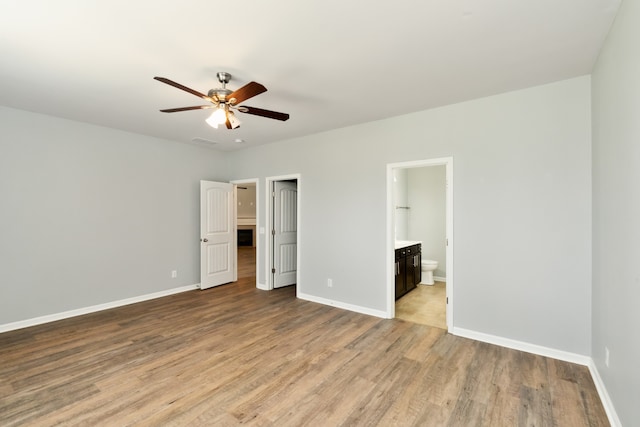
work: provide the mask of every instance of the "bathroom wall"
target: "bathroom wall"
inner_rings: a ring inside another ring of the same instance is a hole
[[[394,169],[394,189],[393,193],[394,197],[395,232],[396,240],[409,240],[407,231],[408,227],[409,210],[402,208],[404,207],[408,207],[407,169]]]
[[[407,169],[407,199],[411,208],[408,212],[408,240],[417,240],[422,241],[422,258],[438,261],[438,266],[433,275],[442,278],[446,278],[446,169],[443,165]]]

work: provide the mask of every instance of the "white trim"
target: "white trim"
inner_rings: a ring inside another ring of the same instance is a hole
[[[270,225],[273,207],[271,193],[273,188],[272,183],[276,181],[292,180],[296,180],[297,196],[297,236],[296,247],[297,251],[296,256],[296,294],[300,292],[301,262],[301,237],[302,226],[301,215],[301,200],[302,196],[301,187],[301,174],[293,174],[267,177],[265,178],[266,186],[265,190],[266,202],[266,215],[265,228],[266,232],[265,247],[265,267],[264,267],[266,287],[260,289],[269,290],[274,290],[271,271],[272,243],[272,237]]]
[[[387,263],[387,311],[384,317],[389,318],[395,318],[395,306],[394,255],[395,240],[394,229],[394,222],[395,210],[393,204],[393,175],[394,169],[404,169],[433,166],[445,166],[446,180],[446,234],[448,242],[446,249],[446,270],[447,274],[446,287],[446,292],[448,303],[446,307],[446,320],[448,331],[452,331],[454,327],[454,300],[453,296],[454,276],[454,253],[453,246],[454,242],[453,227],[453,157],[438,158],[412,161],[387,164]]]
[[[333,300],[302,293],[297,293],[297,298],[304,300],[334,307],[350,311],[381,318],[387,318],[387,312],[380,310],[376,310],[366,307],[355,305]]]
[[[96,312],[119,307],[136,303],[184,292],[199,289],[200,284],[194,284],[153,293],[129,298],[77,309],[43,316],[16,322],[0,325],[0,333],[15,330],[47,323]]]
[[[263,283],[257,282],[256,286],[258,289],[267,291],[270,290],[267,285]]]
[[[454,335],[500,346],[560,360],[587,366],[589,365],[591,358],[587,356],[555,349],[525,342],[515,340],[456,327],[454,327],[451,333]]]
[[[443,282],[447,283],[446,282],[446,277],[434,276],[434,281]]]
[[[586,366],[589,370],[597,391],[606,413],[609,421],[612,427],[623,427],[596,366],[595,363],[591,357],[537,345],[515,340],[456,327],[451,333],[454,335],[500,346],[568,362]]]
[[[254,237],[255,236],[256,259],[255,263],[256,273],[256,288],[262,289],[261,285],[258,281],[258,260],[260,259],[261,251],[261,244],[262,238],[259,232],[261,219],[260,200],[259,194],[260,188],[260,180],[257,178],[250,179],[242,179],[230,181],[231,184],[237,185],[239,184],[254,183],[256,187],[256,195],[255,199],[256,205],[256,218],[252,221],[255,229]],[[237,262],[236,264],[236,272],[237,270]],[[240,220],[238,224],[240,226]]]
[[[590,372],[609,421],[612,427],[622,427],[622,424],[619,418],[606,388],[593,359],[590,359],[588,366]]]
[[[264,290],[268,291],[273,290],[271,272],[271,248],[272,244],[271,237],[271,219],[272,215],[271,211],[272,207],[271,199],[272,187],[272,182],[268,176],[265,180],[265,187],[264,191],[265,195],[265,220],[264,224],[265,230],[265,239],[264,262],[264,271],[265,277]],[[260,275],[256,274],[257,278]]]
[[[454,252],[453,248],[454,242],[454,206],[453,202],[454,198],[453,189],[454,189],[453,162],[453,156],[445,158],[446,186],[446,235],[447,239],[446,256],[446,275],[447,273],[446,290],[447,303],[446,310],[446,318],[448,330],[452,330],[454,327],[454,293],[453,289],[454,279]]]

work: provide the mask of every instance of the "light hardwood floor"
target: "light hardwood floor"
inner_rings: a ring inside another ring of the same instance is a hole
[[[256,248],[248,246],[242,246],[238,248],[238,280],[243,279],[252,278],[255,282],[256,270]]]
[[[84,425],[89,426],[233,426],[243,424],[261,426],[375,426],[607,426],[606,416],[586,367],[580,366],[449,335],[441,329],[395,319],[386,320],[296,299],[294,286],[267,292],[255,289],[255,276],[247,276],[235,283],[203,291],[193,291],[30,328],[0,334],[0,426]]]

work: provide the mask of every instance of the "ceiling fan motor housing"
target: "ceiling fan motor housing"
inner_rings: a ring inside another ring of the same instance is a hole
[[[216,74],[219,81],[222,85],[222,88],[212,89],[208,91],[208,97],[213,99],[216,102],[226,103],[226,97],[233,92],[226,88],[226,84],[230,81],[232,77],[230,73],[224,72],[219,72]]]
[[[232,75],[226,72],[218,72],[217,75],[218,80],[223,84],[228,84],[232,77]]]
[[[227,96],[232,93],[232,91],[228,89],[223,89],[217,88],[219,89],[213,89],[209,90],[208,95],[208,97],[219,100],[221,102],[225,102]]]

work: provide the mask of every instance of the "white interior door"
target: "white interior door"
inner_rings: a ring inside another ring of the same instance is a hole
[[[274,288],[296,284],[297,262],[297,186],[296,182],[286,181],[275,181],[273,191],[273,205],[274,209],[273,216],[272,232],[273,238],[273,262],[272,266],[273,282]]]
[[[227,183],[201,181],[201,279],[200,286],[202,290],[237,280],[237,273],[236,199],[236,194],[234,185]]]

